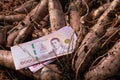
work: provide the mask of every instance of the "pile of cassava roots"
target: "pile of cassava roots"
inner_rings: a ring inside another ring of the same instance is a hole
[[[0,0],[0,80],[120,80],[120,0]],[[77,35],[77,39],[75,48],[73,53],[71,54],[60,57],[56,57],[55,61],[45,66],[41,69],[35,73],[33,73],[27,68],[22,69],[18,70],[15,70],[15,68],[12,55],[11,50],[10,48],[15,45],[16,45],[37,39],[43,36],[47,35],[64,27],[66,26],[71,26],[76,34]]]

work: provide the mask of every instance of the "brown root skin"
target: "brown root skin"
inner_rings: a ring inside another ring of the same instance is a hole
[[[35,1],[37,0],[30,0],[26,2],[14,10],[14,12],[25,14],[26,13],[28,13],[39,3]]]
[[[37,29],[33,31],[32,35],[33,39],[36,39],[40,37],[44,36],[44,33],[40,30]]]
[[[11,22],[19,21],[23,20],[26,15],[24,14],[17,14],[15,15],[7,15],[9,16],[4,15],[0,15],[0,21]]]
[[[52,64],[50,64],[48,65],[41,70],[41,80],[61,80],[61,77],[60,72],[57,66],[58,65]]]
[[[13,58],[11,52],[6,50],[0,50],[0,65],[10,68],[15,69],[13,61]]]
[[[88,9],[92,7],[93,8],[94,8],[93,5],[94,1],[92,0],[75,0],[75,4],[77,7],[80,13],[79,14],[80,17],[85,15],[86,14],[86,10],[88,15],[89,11]],[[88,11],[87,12],[87,10],[88,10]]]
[[[59,29],[67,25],[66,24],[66,23],[63,11],[60,3],[59,0],[48,0],[48,4],[50,17],[50,22],[51,30],[54,31]]]
[[[20,30],[20,33],[16,34],[17,36],[12,37],[14,38],[13,41],[15,38],[14,44],[18,44],[24,41],[29,33],[30,35],[32,30],[33,32],[33,28],[31,28],[32,23],[37,22],[43,19],[47,14],[48,10],[47,9],[48,5],[47,4],[47,0],[41,0],[41,2],[27,15],[23,21],[18,23],[18,25],[14,27],[10,32],[9,30],[9,34],[17,30],[19,32]],[[23,32],[22,31],[22,29],[25,27],[27,27],[28,31],[27,33],[25,29],[25,32]],[[22,35],[21,36],[21,32],[22,32]]]
[[[43,35],[48,35],[50,33],[48,29],[44,28],[43,27],[42,32],[45,34]]]
[[[99,9],[94,10],[94,12],[92,14],[92,18],[95,19],[100,17],[105,10],[109,7],[110,3],[107,3],[103,5],[98,8]]]
[[[119,59],[120,53],[120,39],[107,53],[108,55],[100,61],[102,63],[97,63],[99,64],[95,66],[94,69],[91,70],[87,72],[85,76],[86,80],[106,80],[106,78],[110,77],[116,74],[117,74],[118,70],[119,72],[120,67],[119,63],[120,65],[120,57]]]
[[[44,28],[48,26],[49,22],[49,15],[47,15],[42,19],[44,20],[40,21],[40,25]]]
[[[10,31],[9,30],[7,34],[10,35],[12,32],[21,30],[23,27],[24,26],[25,26],[23,22],[21,22],[23,21],[19,22],[17,26],[13,27]]]
[[[10,68],[15,70],[15,68],[12,55],[11,51],[4,50],[0,50],[0,65]],[[22,69],[17,71],[21,73],[24,75],[35,79],[35,80],[39,80],[41,78],[36,76],[40,76],[40,71],[38,71],[38,72],[34,74],[31,72],[29,71],[31,70],[26,69]]]
[[[0,44],[1,46],[5,46],[6,44],[6,37],[7,29],[6,31],[3,27],[3,29],[0,29]]]
[[[7,32],[13,27],[10,25],[6,25],[8,26],[2,26],[0,29],[0,45],[2,46],[6,46],[7,44]]]
[[[78,37],[77,42],[79,44],[76,44],[77,49],[83,40],[85,36],[88,32],[89,30],[88,31],[88,26],[86,24],[85,20],[85,16],[82,16],[80,19],[80,29],[78,33]]]
[[[13,46],[14,39],[16,38],[19,32],[20,31],[15,31],[10,34],[9,35],[7,38],[7,45],[5,46],[9,47]]]
[[[118,17],[118,20],[117,18],[118,21],[116,22],[120,23],[120,15],[116,17]]]
[[[107,28],[106,26],[106,22],[107,23],[111,22],[116,18],[114,17],[109,16],[109,13],[111,13],[111,11],[115,10],[118,5],[119,7],[120,1],[118,0],[114,0],[109,7],[103,14],[99,19],[98,21],[91,29],[85,37],[82,42],[78,51],[77,55],[78,57],[75,63],[76,74],[77,73],[78,75],[78,72],[83,72],[84,70],[85,69],[86,69],[84,64],[87,64],[88,65],[92,59],[90,55],[90,54],[93,55],[96,51],[97,50],[99,49],[99,44],[96,44],[96,41],[100,39],[105,33]],[[116,13],[112,14],[115,15],[115,14]],[[84,69],[81,68],[85,67],[84,68]],[[83,61],[86,60],[88,61]],[[94,47],[91,47],[92,46]]]
[[[89,48],[89,51],[86,54],[85,56],[79,56],[78,58],[80,59],[78,60],[79,62],[83,62],[80,65],[81,66],[80,68],[81,68],[80,70],[83,69],[84,70],[84,67],[83,66],[90,65],[91,64],[95,54],[96,55],[96,53],[95,53],[97,50],[101,49],[102,46],[103,46],[103,44],[105,45],[105,44],[108,44],[112,38],[120,31],[120,28],[119,27],[111,27],[106,30],[106,33],[99,40],[97,40],[95,42],[90,44],[91,48]],[[76,65],[76,66],[79,66],[79,65]],[[85,57],[84,59],[83,57]],[[89,62],[89,61],[91,61]],[[91,63],[90,63],[91,62]]]
[[[75,3],[76,4],[78,8],[82,5],[82,0],[76,0]]]
[[[28,35],[28,32],[29,34],[32,27],[26,27],[22,29],[21,29],[18,34],[14,40],[14,43],[13,44],[15,45],[19,43],[21,43],[23,43],[21,42],[25,40],[25,36],[23,35]],[[19,39],[19,42],[18,41]]]
[[[76,5],[74,5],[76,4],[72,2],[69,7],[70,13],[69,11],[70,19],[70,26],[76,31],[77,35],[80,29],[80,19],[79,12]]]
[[[13,27],[10,31],[8,31],[7,35],[8,33],[7,44],[9,47],[13,45],[14,40],[17,36],[18,35],[20,30],[24,27],[26,26],[23,22],[19,22],[17,26]],[[28,22],[27,20],[26,22]],[[30,23],[30,22],[29,21],[29,23]]]

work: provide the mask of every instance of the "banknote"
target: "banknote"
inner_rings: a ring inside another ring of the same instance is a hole
[[[48,60],[61,56],[66,55],[72,53],[75,47],[76,42],[77,38],[77,37],[73,29],[69,26],[66,26],[62,28],[57,31],[55,31],[50,34],[39,38],[28,42],[16,45],[12,47],[11,46],[11,50],[15,66],[16,70],[30,66],[34,64],[35,64]]]
[[[31,69],[29,70],[34,73],[48,64],[54,61],[55,61],[55,59],[51,59],[51,60],[46,61],[33,65],[27,68]]]

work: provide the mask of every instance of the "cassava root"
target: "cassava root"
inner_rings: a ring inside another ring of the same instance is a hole
[[[79,48],[77,55],[78,58],[77,59],[75,62],[76,76],[77,76],[79,72],[84,72],[86,68],[85,69],[85,65],[87,68],[87,66],[90,62],[92,60],[90,55],[94,54],[96,51],[97,50],[100,48],[96,46],[99,46],[95,44],[97,40],[98,40],[105,34],[106,30],[108,27],[109,26],[105,24],[109,22],[111,22],[115,19],[116,15],[115,17],[115,13],[111,13],[113,14],[110,13],[114,10],[118,11],[117,10],[116,8],[119,6],[120,2],[119,0],[114,0],[110,5],[109,7],[102,15],[98,20],[97,22],[91,29],[87,34],[83,40]],[[91,49],[91,46],[95,46],[93,47]]]

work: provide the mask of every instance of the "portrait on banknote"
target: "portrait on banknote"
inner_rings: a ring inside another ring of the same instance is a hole
[[[58,38],[52,38],[50,41],[52,47],[54,52],[57,54],[61,54],[67,52],[67,47],[61,43],[60,39]]]

